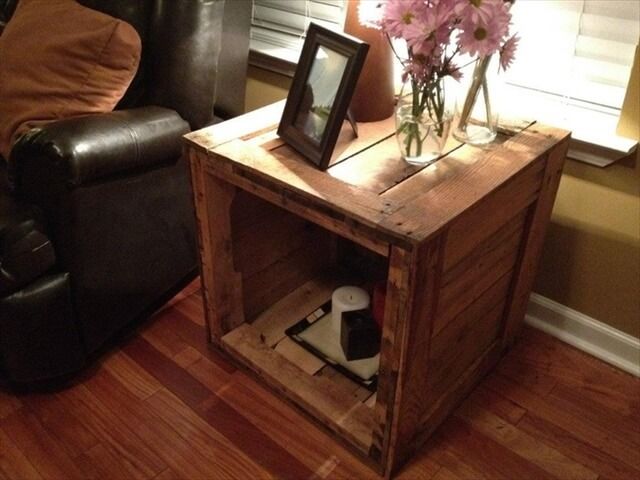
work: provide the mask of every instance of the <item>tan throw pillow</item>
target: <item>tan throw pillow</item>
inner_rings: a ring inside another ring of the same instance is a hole
[[[74,0],[21,0],[14,14],[0,37],[0,154],[8,159],[12,144],[19,136],[31,128],[57,120],[87,114],[111,111],[123,96],[137,71],[141,50],[140,38],[134,28],[127,23],[81,5]]]

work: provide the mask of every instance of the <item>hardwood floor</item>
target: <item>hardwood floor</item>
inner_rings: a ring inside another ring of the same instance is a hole
[[[115,348],[70,387],[50,394],[13,394],[0,389],[0,478],[200,479],[245,479],[378,478],[375,474],[328,435],[206,346],[201,299],[197,284],[192,284],[138,331]],[[417,456],[396,477],[404,480],[493,479],[640,479],[640,381],[537,331],[526,329],[519,343],[434,435]]]

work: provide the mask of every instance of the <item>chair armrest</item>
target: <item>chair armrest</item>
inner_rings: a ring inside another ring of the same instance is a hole
[[[56,258],[53,246],[46,234],[41,215],[35,207],[22,205],[10,198],[6,192],[0,192],[0,297],[12,293],[38,278],[54,266]]]
[[[11,177],[18,189],[25,176],[35,176],[38,182],[47,182],[49,178],[54,178],[72,187],[130,171],[145,169],[158,165],[174,162],[181,154],[181,137],[189,131],[189,126],[175,111],[159,107],[145,107],[61,120],[30,131],[19,139],[13,147],[9,161]],[[29,183],[34,182],[34,178],[30,178]]]

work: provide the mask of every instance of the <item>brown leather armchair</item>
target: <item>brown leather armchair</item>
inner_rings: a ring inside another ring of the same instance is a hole
[[[78,370],[124,327],[146,316],[195,276],[197,265],[194,220],[188,168],[181,156],[181,136],[188,131],[214,122],[214,104],[217,116],[228,117],[242,112],[248,48],[250,1],[213,0],[79,0],[84,5],[125,20],[136,28],[143,42],[141,69],[115,112],[58,121],[29,132],[18,141],[0,174],[0,367],[12,382],[30,382],[63,376]],[[16,0],[0,0],[0,28],[11,16]],[[229,91],[216,91],[220,85],[230,86]]]

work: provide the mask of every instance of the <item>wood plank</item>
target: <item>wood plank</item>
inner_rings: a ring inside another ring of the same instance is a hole
[[[338,432],[366,454],[371,444],[371,433],[373,422],[371,411],[359,402],[354,402],[347,392],[339,390],[335,384],[321,377],[309,376],[281,356],[261,341],[259,332],[251,325],[245,324],[223,337],[223,346],[243,361],[247,367],[254,371],[273,387],[286,392],[290,399],[312,414],[327,427]]]
[[[326,363],[300,346],[288,337],[284,337],[279,341],[274,350],[290,362],[298,367],[309,375],[314,375],[326,365]]]
[[[448,270],[466,256],[480,244],[484,243],[489,238],[495,236],[496,232],[508,225],[516,224],[523,225],[527,208],[537,197],[542,182],[544,162],[538,161],[520,173],[509,183],[498,189],[484,200],[462,214],[451,224],[444,269]]]
[[[4,431],[0,427],[0,444],[2,447],[0,450],[0,472],[9,478],[14,479],[39,479],[43,478],[27,458],[21,450]]]
[[[401,203],[404,207],[383,220],[381,226],[391,228],[416,241],[425,241],[469,208],[476,204],[550,149],[560,140],[567,136],[568,132],[546,127],[539,126],[509,140],[496,149],[485,154],[466,146],[455,151],[441,162],[457,162],[460,157],[473,156],[474,162],[463,168],[460,174],[431,188],[423,183],[429,169],[424,170],[401,184],[385,193],[382,197],[396,204]]]
[[[340,278],[333,274],[322,274],[310,280],[277,302],[255,319],[252,325],[259,333],[265,344],[270,347],[275,346],[284,336],[285,330],[316,310],[330,298],[335,288],[341,284]]]
[[[46,477],[63,478],[82,478],[83,475],[64,449],[49,434],[35,416],[31,412],[15,412],[0,422],[0,428],[26,456],[29,461],[41,475]]]
[[[513,402],[485,388],[480,384],[469,396],[466,401],[482,407],[490,411],[495,415],[505,421],[513,425],[518,425],[522,418],[527,414],[527,410]],[[505,362],[504,358],[501,363]]]
[[[97,397],[103,399],[111,409],[117,408],[120,414],[125,417],[143,441],[166,462],[170,469],[180,472],[185,478],[205,478],[216,472],[224,478],[267,478],[269,474],[257,466],[242,452],[237,449],[217,432],[208,426],[192,411],[187,409],[188,417],[180,414],[178,408],[169,409],[160,407],[155,399],[170,396],[165,390],[160,390],[144,402],[139,402],[107,372],[102,371],[94,377],[88,386]],[[171,445],[172,449],[166,449],[164,445]],[[177,400],[171,406],[176,407]]]
[[[470,232],[465,235],[462,231],[457,230],[455,224],[449,231],[443,268],[444,272],[443,285],[447,285],[457,277],[465,275],[467,271],[473,268],[480,268],[482,264],[486,263],[485,257],[501,249],[516,237],[522,235],[528,211],[524,210],[500,225],[491,235],[483,227],[484,238],[480,239]],[[466,248],[462,249],[460,243],[460,237],[471,238],[478,243],[466,242]],[[463,224],[468,226],[468,222]],[[464,255],[460,255],[464,250]]]
[[[73,388],[57,394],[60,399],[77,413],[85,422],[85,426],[95,436],[111,446],[117,453],[127,471],[130,478],[143,479],[154,476],[168,467],[137,435],[127,422],[118,415],[110,410],[82,384]]]
[[[331,247],[333,240],[326,231],[321,231],[315,238],[311,239],[309,243],[301,246],[284,257],[274,258],[274,262],[264,269],[249,277],[243,278],[243,289],[244,293],[243,300],[245,316],[249,321],[266,310],[281,299],[297,289],[302,285],[318,276],[331,267]]]
[[[381,226],[382,220],[401,207],[393,202],[381,199],[376,195],[340,181],[309,165],[297,154],[288,147],[282,147],[273,152],[268,152],[241,141],[233,141],[214,149],[216,161],[207,164],[206,169],[210,174],[221,176],[232,183],[237,183],[239,178],[247,180],[254,186],[250,191],[268,200],[280,199],[279,204],[286,207],[287,202],[294,202],[315,213],[322,226],[329,228],[332,218],[347,219],[353,228],[358,228],[365,232],[368,237],[386,241],[392,241],[402,245],[407,245],[405,237],[397,234],[394,228]],[[272,195],[264,195],[267,191]]]
[[[534,411],[526,414],[518,424],[518,428],[532,436],[539,442],[543,442],[583,465],[601,474],[602,478],[624,480],[635,478],[640,478],[640,470],[635,469],[579,438],[571,432],[559,427],[553,423],[536,416]]]
[[[120,479],[129,478],[131,475],[122,459],[114,449],[108,445],[99,443],[76,458],[76,462],[83,473],[84,478],[99,480],[108,479]]]
[[[456,416],[451,416],[442,426],[440,430],[447,442],[452,445],[452,449],[457,455],[462,457],[475,469],[486,472],[488,477],[493,480],[529,479],[534,480],[558,480],[554,476],[500,443],[478,431],[470,424],[460,419]]]
[[[518,379],[525,375],[533,378],[528,382],[536,384],[544,382],[544,394],[549,393],[557,384],[576,389],[581,397],[590,400],[601,408],[615,411],[636,421],[640,421],[640,380],[602,361],[564,343],[540,331],[527,327],[525,331],[525,341],[520,341],[513,347],[510,362],[504,362],[500,367],[500,374],[513,379]]]
[[[75,458],[99,443],[98,437],[86,427],[84,421],[60,399],[54,395],[40,394],[31,394],[22,398],[29,411],[33,413],[55,442],[61,445],[71,458]]]
[[[432,375],[431,351],[433,324],[441,299],[440,295],[444,254],[445,236],[439,236],[429,243],[423,244],[417,254],[417,259],[413,263],[412,280],[410,297],[413,308],[407,310],[405,321],[408,325],[407,344],[403,347],[404,355],[398,380],[398,393],[395,400],[401,404],[398,413],[398,436],[395,449],[391,454],[389,468],[391,472],[409,458],[420,446],[415,440],[420,428],[422,418],[429,405],[430,386],[429,381]]]
[[[507,230],[508,237],[504,238],[501,234],[495,235],[499,242],[490,241],[488,245],[482,245],[478,248],[478,252],[466,261],[460,263],[458,268],[452,269],[449,274],[444,276],[437,316],[439,324],[448,324],[450,320],[461,312],[488,290],[502,277],[514,269],[519,255],[522,238],[522,230],[521,225],[516,225],[517,230]]]
[[[621,462],[625,463],[630,467],[640,471],[640,456],[637,449],[624,440],[620,440],[610,433],[585,419],[576,415],[562,407],[556,405],[547,397],[543,398],[522,386],[496,374],[492,374],[486,381],[485,385],[496,393],[509,399],[531,412],[535,412],[536,416],[572,433],[578,439],[600,450]]]
[[[263,270],[297,250],[305,246],[310,247],[317,243],[325,244],[330,234],[321,228],[282,209],[278,209],[274,212],[269,208],[265,208],[259,214],[259,218],[253,218],[247,222],[240,222],[236,215],[237,210],[245,207],[246,203],[241,203],[235,200],[232,207],[232,233],[235,271],[242,272],[243,278],[249,277]],[[262,200],[262,204],[271,205]]]
[[[493,307],[489,312],[477,319],[473,319],[460,329],[454,328],[446,329],[439,335],[433,339],[429,360],[430,372],[425,382],[427,387],[423,396],[424,406],[436,400],[455,384],[458,377],[466,371],[468,367],[474,363],[491,344],[495,342],[502,326],[505,302],[503,301]]]
[[[384,319],[381,338],[381,344],[376,405],[374,409],[375,419],[373,434],[373,442],[370,453],[371,457],[382,465],[384,474],[388,475],[389,469],[385,467],[390,456],[389,447],[394,444],[397,436],[397,411],[400,405],[396,401],[396,396],[398,389],[398,378],[402,361],[402,350],[407,340],[408,326],[404,320],[407,311],[410,307],[408,301],[412,295],[411,291],[412,285],[411,268],[413,257],[411,253],[396,247],[391,247],[387,283]]]
[[[249,135],[254,136],[258,132],[262,132],[266,130],[272,130],[278,124],[284,108],[285,101],[283,100],[229,120],[188,134],[183,137],[190,147],[205,152],[213,149],[231,140]]]
[[[567,457],[555,449],[537,441],[531,436],[479,406],[466,400],[456,411],[456,416],[464,419],[471,424],[474,429],[536,465],[557,478],[569,480],[598,480],[598,473],[589,469]]]
[[[105,369],[119,381],[134,395],[140,399],[145,399],[152,395],[162,388],[161,384],[147,372],[119,350],[110,355],[102,364]]]
[[[450,319],[446,316],[437,316],[434,322],[433,333],[434,337],[439,334],[450,325],[460,325],[466,322],[466,318],[478,318],[491,310],[495,305],[504,300],[506,300],[509,290],[511,275],[508,273],[501,277],[475,300],[456,316]]]
[[[569,144],[569,135],[565,135],[561,142],[554,146],[548,156],[540,198],[531,217],[520,263],[516,272],[515,286],[504,329],[503,342],[508,345],[512,344],[523,320],[528,303],[529,295],[533,285],[542,248],[547,226],[549,222]]]
[[[349,393],[353,398],[355,400],[366,404],[366,400],[375,395],[375,393],[373,393],[341,373],[330,365],[325,365],[321,370],[316,373],[316,376],[321,376],[330,380],[340,388]]]
[[[498,361],[502,352],[500,342],[495,342],[461,375],[460,375],[454,385],[443,395],[437,400],[430,404],[430,408],[424,413],[420,421],[421,426],[419,435],[414,441],[414,445],[417,446],[424,444],[429,437],[444,420],[447,416],[469,393]]]
[[[258,431],[241,415],[237,414],[213,392],[207,389],[205,385],[144,341],[139,341],[134,349],[127,348],[127,354],[158,378],[169,391],[240,450],[247,451],[250,445],[261,444],[261,449],[253,452],[252,461],[277,474],[284,476],[287,471],[292,471],[291,475],[306,478],[311,474],[297,460],[281,449]],[[289,470],[282,470],[281,463],[285,464]]]
[[[251,179],[245,178],[246,174],[237,175],[229,168],[217,165],[215,171],[208,167],[208,173],[274,204],[343,237],[351,240],[383,256],[388,256],[389,240],[386,235],[376,232],[374,228],[358,223],[345,225],[345,216],[341,214],[335,214],[309,207],[308,202],[297,199],[293,202],[289,192],[278,192],[265,187]]]
[[[375,474],[353,455],[331,439],[324,431],[319,429],[304,416],[292,409],[285,403],[267,391],[250,378],[239,372],[233,376],[237,379],[220,394],[235,410],[242,412],[254,424],[280,445],[288,450],[318,476],[322,478],[321,472],[331,478],[374,478]],[[333,463],[325,464],[332,459],[336,459]]]

